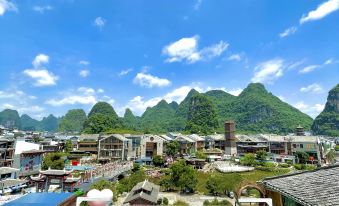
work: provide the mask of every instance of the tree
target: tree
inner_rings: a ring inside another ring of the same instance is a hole
[[[67,153],[73,150],[73,145],[71,140],[66,140],[65,144],[64,151]]]
[[[240,159],[240,164],[247,166],[252,166],[256,165],[256,162],[255,157],[253,153],[248,153],[244,155],[245,156]]]
[[[196,153],[196,158],[201,159],[206,159],[207,157],[207,156],[202,150],[198,150]]]
[[[64,169],[64,158],[66,155],[65,153],[59,152],[55,152],[53,153],[49,153],[44,156],[42,164],[42,169],[44,170],[51,169],[55,169],[60,170]]]
[[[220,191],[221,187],[220,189],[221,184],[220,179],[219,177],[215,175],[211,175],[208,179],[206,183],[206,188],[209,192],[211,194],[216,195],[220,194]]]
[[[90,133],[95,134],[110,131],[108,130],[118,128],[121,126],[118,120],[113,117],[107,115],[99,114],[94,114],[88,118],[84,123],[84,132],[86,133]]]
[[[82,131],[84,122],[85,122],[87,118],[86,115],[85,111],[82,109],[72,109],[74,110],[69,110],[63,118],[61,119],[58,130],[62,132],[78,132]]]
[[[169,141],[171,142],[167,142],[166,145],[166,153],[168,156],[172,156],[172,157],[176,155],[179,151],[179,149],[180,145],[179,145],[178,141]]]
[[[130,192],[130,191],[136,184],[145,180],[146,176],[143,170],[140,170],[133,173],[129,176],[124,178],[119,181],[116,187],[117,190],[120,194],[124,192]]]
[[[181,189],[181,191],[186,192],[193,192],[195,189],[198,182],[196,172],[192,166],[186,164],[184,160],[179,160],[171,165],[170,169],[171,171],[171,180],[173,184]]]
[[[189,103],[189,107],[187,124],[185,130],[190,131],[188,132],[194,133],[207,134],[215,132],[218,126],[218,122],[216,113],[213,105],[211,101],[206,97],[200,94],[194,94]]]
[[[153,162],[154,166],[161,167],[165,164],[165,160],[161,157],[163,156],[158,155],[154,155],[153,158]]]
[[[172,204],[174,205],[172,206],[189,206],[189,204],[184,201],[180,200],[178,200]]]
[[[267,152],[264,150],[260,150],[256,152],[256,157],[258,160],[265,161],[267,157]]]
[[[309,156],[306,152],[298,151],[295,153],[295,156],[298,161],[298,163],[303,164],[304,164],[309,160]]]

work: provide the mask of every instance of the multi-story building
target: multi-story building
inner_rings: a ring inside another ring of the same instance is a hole
[[[166,141],[165,139],[157,135],[145,135],[141,140],[141,156],[142,158],[147,157],[151,157],[155,155],[163,155],[164,149],[164,145]]]
[[[98,142],[99,134],[91,134],[89,135],[85,134],[80,136],[78,141],[78,145],[77,149],[80,151],[84,152],[88,152],[92,154],[97,154],[98,152]]]
[[[208,149],[215,149],[215,148],[219,149],[223,151],[225,151],[225,135],[223,134],[215,134],[211,135],[207,135],[205,138],[205,148]]]
[[[143,135],[134,135],[126,134],[125,137],[126,138],[131,141],[131,151],[129,151],[129,155],[130,159],[134,160],[140,158],[141,156],[141,140],[143,137]]]
[[[98,159],[106,159],[110,161],[121,160],[128,160],[128,155],[130,150],[131,152],[132,148],[132,145],[131,140],[129,140],[122,135],[118,134],[111,134],[113,135],[108,135],[100,137],[98,141]]]
[[[4,139],[6,138],[1,138],[0,141],[0,167],[11,167],[13,163],[14,149],[14,140]]]
[[[175,141],[179,142],[180,146],[179,150],[180,154],[190,154],[194,152],[195,152],[195,144],[196,142],[192,139],[185,135],[180,135],[175,138]]]
[[[256,153],[256,152],[261,150],[268,151],[268,147],[267,140],[265,139],[260,135],[236,135],[236,140],[237,154],[238,156],[242,156],[247,153]]]
[[[195,148],[196,152],[197,150],[201,150],[205,148],[205,138],[203,138],[203,137],[196,134],[190,134],[192,135],[187,136],[191,139],[195,141]]]

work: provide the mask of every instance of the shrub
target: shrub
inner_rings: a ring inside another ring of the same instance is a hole
[[[232,206],[232,204],[226,200],[222,200],[218,201],[219,200],[215,199],[211,201],[206,200],[203,202],[203,206]]]
[[[168,198],[164,197],[163,200],[162,204],[164,205],[168,205],[169,203]]]
[[[291,166],[290,165],[286,163],[283,163],[279,164],[279,167],[283,168],[287,168]]]
[[[178,200],[172,205],[175,206],[189,206],[189,204],[184,201],[180,200]]]

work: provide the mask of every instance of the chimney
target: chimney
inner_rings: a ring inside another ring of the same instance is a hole
[[[227,155],[231,155],[233,156],[237,154],[236,144],[235,131],[235,122],[233,121],[226,121],[224,125],[225,127],[225,152]]]

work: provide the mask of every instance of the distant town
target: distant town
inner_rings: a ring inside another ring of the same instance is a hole
[[[193,134],[170,133],[161,135],[153,134],[136,135],[130,134],[112,134],[108,135],[92,134],[68,135],[56,133],[27,132],[0,127],[1,141],[1,184],[2,204],[9,205],[20,204],[20,200],[34,194],[59,194],[61,199],[54,205],[74,205],[77,198],[92,189],[106,184],[114,188],[114,200],[117,205],[178,205],[182,204],[203,205],[228,205],[254,203],[270,199],[276,205],[296,204],[316,205],[314,198],[301,197],[299,191],[293,191],[293,184],[301,181],[305,190],[314,191],[323,184],[325,188],[335,180],[330,176],[316,185],[312,185],[313,179],[322,178],[323,173],[332,173],[338,177],[339,165],[332,165],[339,159],[334,149],[338,149],[339,139],[334,137],[316,136],[306,134],[303,127],[297,126],[294,133],[287,135],[261,134],[246,135],[236,134],[236,121],[226,121],[224,125],[225,130],[224,134],[201,135]],[[325,190],[317,192],[321,194],[329,191]],[[174,177],[173,173],[178,173],[179,177]],[[229,181],[224,185],[220,185],[225,181]],[[327,197],[325,201],[333,201]]]

